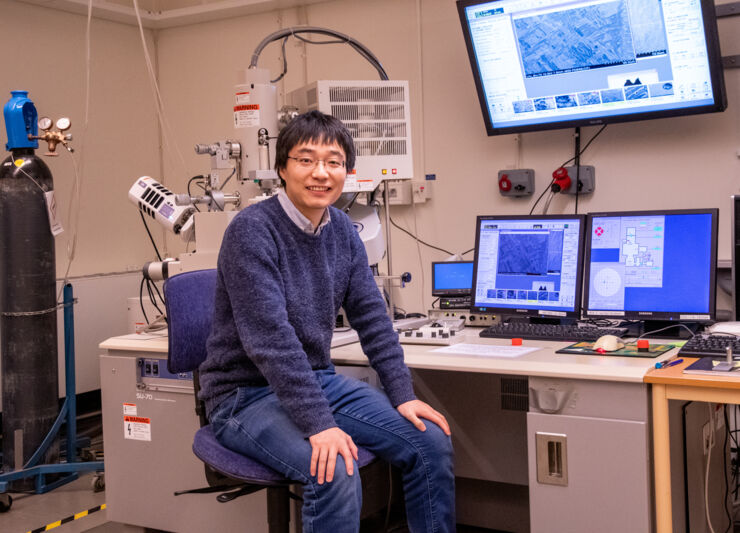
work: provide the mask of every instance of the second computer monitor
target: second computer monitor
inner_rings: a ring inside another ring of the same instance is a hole
[[[448,261],[444,262],[432,262],[432,295],[440,297],[458,297],[470,295],[472,285],[473,261]]]
[[[636,320],[707,322],[715,318],[715,277],[717,246],[717,209],[605,213],[589,213],[587,223],[588,231],[585,274],[584,317],[617,318]]]
[[[580,313],[582,277],[582,260],[585,217],[580,215],[533,215],[529,216],[481,216],[477,217],[475,256],[473,274],[472,311],[482,313],[493,313],[554,318],[578,318]]]

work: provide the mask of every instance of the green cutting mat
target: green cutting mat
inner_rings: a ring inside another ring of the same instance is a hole
[[[578,342],[556,351],[556,353],[563,354],[593,355],[600,356],[640,357],[645,358],[654,358],[674,348],[674,344],[650,344],[649,351],[645,352],[640,352],[635,344],[628,344],[623,348],[615,351],[602,353],[598,352],[593,349],[594,342]]]

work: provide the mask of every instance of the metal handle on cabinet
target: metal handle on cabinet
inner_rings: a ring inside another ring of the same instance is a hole
[[[564,434],[547,433],[535,432],[536,453],[537,481],[542,484],[547,484],[563,486],[568,486],[567,447],[567,436]]]

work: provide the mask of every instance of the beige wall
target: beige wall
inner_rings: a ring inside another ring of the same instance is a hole
[[[93,18],[92,33],[90,121],[85,149],[81,150],[85,105],[85,37],[86,17],[7,0],[0,0],[0,47],[3,57],[3,66],[0,70],[0,105],[7,103],[12,89],[27,89],[40,115],[47,115],[55,120],[64,115],[72,118],[73,147],[77,148],[76,157],[84,154],[82,178],[83,182],[76,258],[70,273],[74,276],[137,269],[152,256],[152,249],[135,208],[127,201],[127,192],[137,176],[158,171],[159,153],[154,109],[142,55],[138,29]],[[64,149],[58,158],[43,158],[52,171],[65,232],[56,238],[57,271],[61,277],[67,267],[66,248],[71,235],[68,211],[74,174],[72,161]],[[7,139],[3,125],[1,132],[3,160],[8,154],[3,147]],[[40,157],[46,150],[45,143],[37,152]]]
[[[40,116],[47,115],[55,120],[63,116],[71,117],[76,157],[84,156],[81,166],[82,190],[77,250],[70,274],[75,277],[76,317],[76,344],[77,392],[99,389],[98,344],[109,336],[126,333],[126,296],[135,296],[139,283],[138,274],[98,276],[93,274],[139,270],[144,262],[152,259],[153,252],[136,210],[127,200],[127,192],[137,176],[155,172],[159,165],[159,149],[154,111],[137,28],[95,19],[92,25],[92,68],[89,130],[84,150],[82,144],[85,104],[85,37],[86,17],[7,0],[0,0],[0,46],[3,58],[0,74],[0,106],[4,106],[14,88],[28,90]],[[57,274],[62,277],[67,268],[67,245],[71,237],[68,210],[74,175],[70,154],[61,148],[57,158],[42,157],[47,148],[44,143],[37,152],[51,169],[65,232],[56,237]],[[59,313],[59,368],[63,370],[64,340]],[[4,122],[0,129],[2,159],[9,155],[5,150],[6,136]],[[162,231],[152,229],[161,238]]]
[[[408,79],[411,85],[415,174],[436,173],[432,201],[415,208],[419,237],[456,253],[472,248],[476,214],[527,213],[533,199],[515,200],[501,198],[496,189],[496,171],[518,165],[535,169],[538,191],[549,181],[552,170],[573,152],[572,129],[487,138],[453,0],[336,0],[315,5],[157,31],[155,37],[163,95],[175,142],[183,155],[184,165],[172,149],[164,149],[164,176],[159,176],[156,122],[136,28],[98,20],[93,21],[93,96],[78,258],[74,273],[122,270],[151,258],[150,247],[125,193],[135,178],[143,173],[159,177],[173,190],[183,193],[188,177],[208,171],[209,160],[192,152],[193,143],[215,141],[233,135],[230,110],[236,70],[247,67],[256,43],[273,30],[301,23],[324,26],[349,34],[371,48],[393,79]],[[740,70],[726,71],[730,107],[725,113],[609,126],[583,157],[583,163],[596,165],[597,193],[579,201],[579,211],[704,207],[721,207],[719,257],[729,260],[729,195],[740,192],[738,180],[740,139]],[[7,1],[0,3],[0,42],[8,58],[20,57],[15,72],[6,67],[0,76],[2,94],[12,86],[29,88],[42,114],[69,114],[81,126],[84,80],[84,17]],[[317,79],[377,79],[374,69],[345,45],[306,46],[292,39],[288,43],[288,74],[278,90],[287,92]],[[430,305],[429,263],[446,255],[421,246],[425,286],[422,291],[419,254],[413,240],[394,229],[393,244],[394,272],[411,271],[415,281],[400,293],[399,306],[421,312]],[[724,56],[740,53],[739,18],[720,21]],[[62,157],[51,166],[65,205],[71,178],[70,164]],[[259,62],[276,76],[280,72],[279,44],[271,44]],[[393,206],[393,219],[413,231],[414,209]],[[557,198],[550,212],[573,212],[573,199]],[[65,50],[49,53],[43,47],[62,41]],[[171,254],[183,249],[175,239],[167,239]],[[596,128],[584,128],[584,138],[589,138]],[[58,263],[63,264],[62,238]]]

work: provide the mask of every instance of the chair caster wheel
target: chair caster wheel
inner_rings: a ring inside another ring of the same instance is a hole
[[[92,480],[92,484],[93,492],[98,493],[96,492],[101,492],[105,490],[105,479],[104,474],[96,474]]]
[[[12,505],[13,499],[9,494],[0,494],[0,513],[4,513],[9,511]]]

